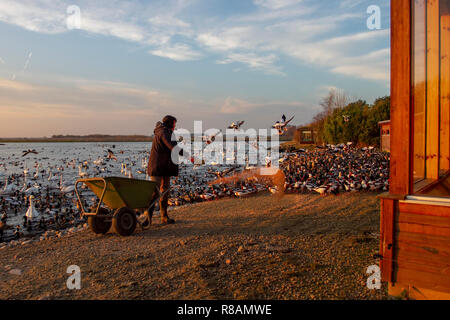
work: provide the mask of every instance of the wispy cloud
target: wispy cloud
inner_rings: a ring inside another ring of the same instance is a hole
[[[231,97],[227,97],[223,102],[219,111],[224,114],[238,114],[243,115],[247,114],[252,111],[261,112],[267,112],[267,109],[272,109],[276,111],[280,106],[292,108],[306,107],[304,103],[297,101],[261,101],[253,102],[242,99]]]
[[[368,0],[342,0],[340,3],[340,7],[343,8],[353,8],[362,4],[363,3],[368,2]]]
[[[299,3],[303,1],[301,0],[253,0],[254,4],[257,5],[265,7],[271,9],[279,9],[285,7],[294,5]]]
[[[217,63],[222,64],[227,64],[236,62],[246,64],[250,69],[255,70],[262,71],[268,74],[285,75],[285,73],[280,70],[281,69],[274,64],[278,59],[277,55],[272,54],[266,55],[268,56],[263,56],[257,55],[253,53],[230,53],[226,59],[218,61]]]
[[[55,0],[51,6],[48,1],[20,1],[2,0],[0,3],[0,21],[16,25],[31,31],[52,34],[66,32],[65,23],[65,10],[67,6],[64,6],[62,2]]]
[[[182,61],[197,60],[203,57],[201,53],[192,49],[192,48],[185,44],[175,44],[173,45],[169,45],[163,46],[155,50],[148,51],[153,55],[168,58],[177,61]]]
[[[27,59],[22,70],[23,74],[28,68],[32,57],[32,53],[31,51],[28,55]]]
[[[237,12],[226,17],[195,16],[188,14],[191,7],[197,5],[200,1],[175,0],[144,2],[109,0],[90,1],[80,0],[79,5],[81,9],[81,29],[89,33],[114,37],[146,46],[149,54],[177,61],[197,60],[211,55],[220,56],[217,60],[223,63],[240,62],[250,69],[274,75],[284,75],[282,57],[287,56],[301,63],[325,68],[332,72],[356,78],[361,78],[379,81],[387,79],[389,58],[386,54],[370,54],[388,48],[372,47],[372,41],[389,40],[389,30],[366,32],[361,29],[352,32],[342,27],[353,21],[359,21],[365,26],[365,11],[351,9],[366,2],[358,0],[353,1],[343,0],[336,3],[304,0],[252,0],[256,10],[243,14]],[[0,21],[20,26],[31,31],[51,34],[69,32],[66,26],[66,7],[71,4],[68,0],[24,0],[20,2],[9,0],[1,0],[0,5]],[[368,59],[372,59],[368,65]]]

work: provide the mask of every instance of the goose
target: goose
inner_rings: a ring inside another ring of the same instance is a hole
[[[200,199],[201,198],[204,200],[212,200],[214,197],[214,195],[209,193],[205,193],[205,194],[200,195]]]
[[[256,189],[251,188],[249,189],[238,191],[235,192],[235,195],[239,197],[244,197],[252,195],[258,192],[258,190]]]
[[[313,190],[321,195],[324,195],[327,190],[327,187],[325,186],[320,186],[322,187],[314,188]]]
[[[278,193],[278,189],[275,187],[269,187],[269,191],[273,194],[274,194]]]

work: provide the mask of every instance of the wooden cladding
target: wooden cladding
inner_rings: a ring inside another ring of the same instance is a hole
[[[380,253],[382,257],[380,261],[380,266],[382,278],[383,281],[390,282],[394,279],[392,277],[393,273],[393,261],[394,239],[394,216],[395,210],[394,206],[397,202],[396,200],[383,198],[381,200],[380,228]]]
[[[393,262],[392,270],[394,282],[407,283],[420,287],[445,292],[450,292],[450,207],[445,206],[422,205],[406,203],[399,203],[398,208],[395,210],[393,222],[394,227]]]

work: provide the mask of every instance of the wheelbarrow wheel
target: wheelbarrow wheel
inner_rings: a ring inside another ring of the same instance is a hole
[[[96,234],[105,234],[110,230],[112,223],[110,219],[103,217],[93,216],[89,216],[88,219],[88,224],[91,230]],[[104,208],[100,208],[98,214],[101,215],[108,215],[109,211],[108,210]]]
[[[128,236],[132,234],[135,230],[137,222],[136,215],[134,211],[126,207],[124,207],[117,210],[114,215],[113,219],[112,224],[115,230],[119,235],[124,236]]]

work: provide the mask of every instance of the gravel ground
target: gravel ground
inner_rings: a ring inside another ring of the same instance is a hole
[[[379,201],[373,193],[354,193],[337,196],[287,195],[281,198],[265,194],[243,199],[226,199],[174,209],[169,215],[177,220],[175,225],[159,225],[158,217],[154,217],[151,229],[146,231],[137,230],[131,237],[122,238],[112,232],[100,237],[87,230],[61,237],[0,250],[0,299],[235,299],[388,299],[384,283],[381,290],[369,290],[366,285],[368,267],[379,262],[372,257],[378,252],[379,232]],[[69,265],[78,265],[81,269],[81,290],[69,290],[66,286]]]

